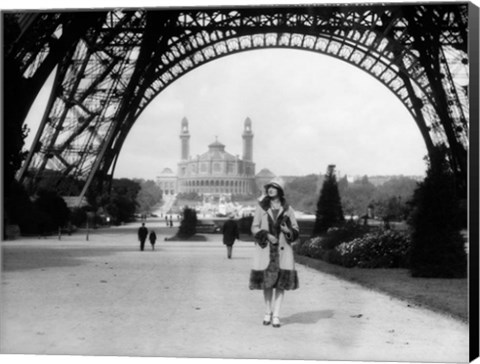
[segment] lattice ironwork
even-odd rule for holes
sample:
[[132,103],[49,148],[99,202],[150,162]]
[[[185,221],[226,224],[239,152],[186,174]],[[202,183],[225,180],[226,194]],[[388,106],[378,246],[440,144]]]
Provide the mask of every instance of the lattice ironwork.
[[[82,30],[69,37],[75,42],[58,59],[58,67],[51,99],[29,155],[18,177],[33,186],[47,169],[60,170],[66,178],[60,181],[82,180],[84,188],[70,193],[84,195],[89,187],[99,188],[112,177],[118,155],[131,128],[140,114],[159,93],[182,75],[214,59],[246,50],[268,48],[292,48],[325,54],[345,61],[372,75],[390,89],[407,108],[416,121],[429,151],[440,143],[449,147],[451,166],[466,183],[468,139],[468,73],[467,38],[468,32],[468,4],[442,5],[309,6],[222,8],[193,9],[189,8],[71,13],[6,14],[16,18],[21,33],[9,47],[7,53],[23,79],[34,78],[42,68],[51,53],[50,39],[63,40],[69,28]],[[89,20],[81,27],[77,24],[79,15]]]

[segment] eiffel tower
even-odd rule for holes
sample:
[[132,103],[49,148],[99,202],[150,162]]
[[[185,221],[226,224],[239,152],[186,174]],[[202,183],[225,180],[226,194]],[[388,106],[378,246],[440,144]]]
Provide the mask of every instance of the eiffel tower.
[[457,82],[457,74],[469,68],[469,18],[477,8],[469,3],[429,4],[415,3],[411,5],[315,5],[129,9],[108,9],[70,12],[62,11],[29,12],[13,11],[4,13],[4,95],[16,95],[5,103],[5,118],[19,125],[23,124],[30,107],[48,77],[56,67],[54,83],[44,116],[36,133],[32,147],[15,177],[34,192],[38,182],[51,170],[58,172],[56,186],[71,195],[82,197],[88,192],[99,193],[107,189],[112,179],[121,148],[139,115],[159,93],[185,73],[225,55],[261,48],[286,48],[313,51],[345,61],[376,78],[395,94],[415,120],[429,152],[441,144],[448,148],[449,163],[464,186],[467,182],[469,135],[469,87]]

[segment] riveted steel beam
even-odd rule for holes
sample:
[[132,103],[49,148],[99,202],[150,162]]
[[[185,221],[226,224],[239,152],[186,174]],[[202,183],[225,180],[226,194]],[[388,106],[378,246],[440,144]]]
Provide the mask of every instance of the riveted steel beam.
[[[31,152],[18,177],[22,180],[33,175],[40,179],[45,170],[60,168],[66,176],[83,181],[82,196],[91,188],[100,191],[113,175],[116,161],[129,132],[140,114],[151,101],[170,84],[186,73],[208,62],[223,56],[253,49],[274,48],[292,48],[325,54],[345,61],[376,78],[395,94],[414,117],[429,151],[436,145],[444,144],[449,148],[452,168],[466,178],[466,152],[468,148],[468,117],[467,88],[458,86],[455,80],[455,67],[468,67],[468,10],[467,3],[445,4],[418,4],[410,5],[282,6],[265,6],[107,10],[82,14],[88,22],[78,19],[78,13],[45,13],[12,15],[10,21],[18,28],[8,45],[8,66],[22,83],[36,77],[40,86],[53,66],[58,65],[57,77],[43,121]],[[452,55],[456,52],[462,56],[460,64]],[[59,44],[70,43],[65,51]],[[24,115],[30,105],[25,101]],[[31,93],[36,96],[39,85]],[[19,113],[18,122],[24,122]]]

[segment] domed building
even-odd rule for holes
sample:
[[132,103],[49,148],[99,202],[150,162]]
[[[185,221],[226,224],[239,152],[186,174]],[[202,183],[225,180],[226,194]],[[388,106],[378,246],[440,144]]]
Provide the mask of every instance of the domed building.
[[163,170],[157,178],[157,184],[165,195],[172,195],[176,193],[177,177],[175,173],[169,168],[164,168]]
[[[196,192],[201,195],[230,195],[241,194],[245,195],[256,194],[258,190],[253,159],[253,140],[252,123],[250,118],[246,118],[242,135],[243,145],[243,153],[242,158],[232,155],[225,150],[225,145],[217,140],[208,145],[208,151],[194,158],[190,157],[190,135],[188,125],[188,120],[184,118],[181,124],[180,138],[181,142],[181,158],[176,176],[172,176],[171,169],[166,169],[157,177],[157,181],[164,194]],[[176,188],[171,188],[173,181]]]
[[272,179],[276,177],[276,175],[268,169],[264,167],[256,176],[256,185],[259,191],[263,191],[265,185],[271,181]]

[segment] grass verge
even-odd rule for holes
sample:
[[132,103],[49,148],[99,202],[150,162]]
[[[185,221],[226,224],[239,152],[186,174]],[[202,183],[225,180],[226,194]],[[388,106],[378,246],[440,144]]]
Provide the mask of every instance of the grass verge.
[[437,312],[447,315],[464,322],[468,323],[468,279],[414,278],[410,276],[408,269],[377,269],[347,268],[304,256],[296,255],[296,261],[299,263],[327,274],[330,274],[342,279],[359,284],[370,289],[385,293],[391,296],[408,302],[415,305],[424,307]]

